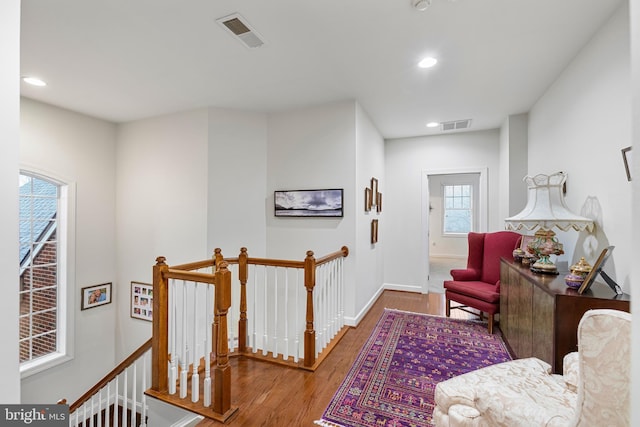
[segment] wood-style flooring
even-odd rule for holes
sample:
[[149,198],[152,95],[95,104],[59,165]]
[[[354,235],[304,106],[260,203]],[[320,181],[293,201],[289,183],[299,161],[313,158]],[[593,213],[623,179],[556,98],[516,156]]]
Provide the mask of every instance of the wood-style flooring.
[[[444,294],[439,293],[423,294],[393,291],[384,291],[357,327],[349,329],[347,333],[315,372],[308,372],[300,369],[288,368],[265,362],[236,358],[231,360],[233,381],[232,386],[232,405],[239,408],[236,415],[224,425],[208,419],[199,423],[197,427],[226,425],[231,427],[270,426],[287,427],[314,426],[314,420],[320,419],[325,409],[350,368],[361,348],[368,338],[385,308],[390,308],[436,315],[444,315]],[[474,317],[460,310],[452,310],[451,317],[468,318]]]

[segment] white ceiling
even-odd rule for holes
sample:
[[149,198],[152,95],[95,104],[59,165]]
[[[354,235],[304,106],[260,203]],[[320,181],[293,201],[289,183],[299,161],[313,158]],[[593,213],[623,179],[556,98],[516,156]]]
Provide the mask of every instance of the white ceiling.
[[[409,0],[22,0],[21,74],[43,77],[49,85],[41,89],[22,84],[22,95],[114,122],[125,122],[163,114],[209,106],[268,112],[280,111],[350,99],[358,101],[386,139],[439,133],[425,127],[426,122],[472,119],[470,131],[498,127],[507,115],[526,112],[597,30],[625,0],[435,0],[425,12],[416,11]],[[239,12],[267,42],[262,48],[247,49],[215,22],[217,18]],[[440,61],[433,69],[417,69],[416,64],[424,56],[436,56]]]

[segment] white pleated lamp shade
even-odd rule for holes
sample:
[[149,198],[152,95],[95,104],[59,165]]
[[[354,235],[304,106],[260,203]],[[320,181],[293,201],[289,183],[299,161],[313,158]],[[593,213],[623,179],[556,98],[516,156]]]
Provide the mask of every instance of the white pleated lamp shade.
[[567,177],[565,173],[559,172],[551,175],[539,174],[533,177],[528,176],[524,178],[528,187],[528,195],[527,204],[521,212],[505,220],[506,229],[514,231],[524,229],[531,231],[539,228],[549,230],[555,227],[563,231],[567,231],[572,228],[578,231],[588,230],[592,232],[594,225],[593,220],[572,213],[567,206],[564,199],[563,186]]

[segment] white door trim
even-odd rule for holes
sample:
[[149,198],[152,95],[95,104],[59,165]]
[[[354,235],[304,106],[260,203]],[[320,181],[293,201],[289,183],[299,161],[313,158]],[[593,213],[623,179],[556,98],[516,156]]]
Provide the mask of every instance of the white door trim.
[[429,261],[429,240],[428,236],[429,226],[429,202],[430,198],[429,189],[429,176],[435,175],[480,173],[478,198],[479,202],[478,213],[478,220],[479,232],[486,232],[488,229],[488,167],[467,168],[438,170],[431,169],[422,171],[421,176],[421,251],[422,275],[425,279],[423,283],[422,293],[428,293]]

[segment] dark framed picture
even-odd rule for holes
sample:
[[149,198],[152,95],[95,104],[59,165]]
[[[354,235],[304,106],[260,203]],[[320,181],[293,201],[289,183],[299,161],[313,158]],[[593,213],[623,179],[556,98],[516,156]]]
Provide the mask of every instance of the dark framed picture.
[[371,211],[372,207],[372,192],[371,188],[365,188],[365,212],[367,212]]
[[632,146],[621,149],[622,153],[622,154],[624,166],[626,174],[627,180],[630,181],[632,180],[630,165],[631,165],[631,154]]
[[578,293],[581,294],[587,292],[595,280],[596,276],[601,272],[603,268],[611,254],[615,246],[609,246],[603,250],[594,264],[591,270],[578,290]]
[[373,219],[371,223],[371,243],[374,244],[378,242],[378,219]]
[[377,192],[376,197],[376,210],[379,214],[382,210],[382,194],[381,192]]
[[112,283],[106,283],[98,285],[81,288],[81,310],[83,310],[111,303],[112,299]]
[[274,211],[276,217],[343,217],[343,189],[329,189],[325,190],[314,190],[274,191]]
[[378,186],[378,179],[374,177],[372,177],[371,180],[372,200],[373,205],[375,206],[377,202]]
[[152,321],[153,309],[153,286],[150,284],[132,281],[131,284],[131,317],[149,321]]

